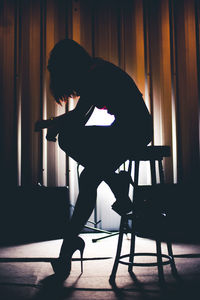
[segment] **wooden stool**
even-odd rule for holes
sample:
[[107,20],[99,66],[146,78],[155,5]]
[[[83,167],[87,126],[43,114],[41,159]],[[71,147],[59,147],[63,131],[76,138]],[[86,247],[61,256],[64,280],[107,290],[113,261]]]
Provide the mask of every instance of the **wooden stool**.
[[[164,184],[164,175],[162,163],[163,158],[170,156],[170,146],[147,146],[144,150],[130,158],[129,163],[128,172],[131,174],[132,165],[133,161],[135,165],[134,176],[134,181],[133,204],[133,211],[121,217],[117,250],[112,272],[110,276],[110,282],[111,284],[115,283],[115,279],[118,266],[119,263],[126,265],[128,265],[128,269],[129,273],[133,273],[133,266],[158,266],[158,274],[160,283],[164,282],[163,265],[170,264],[173,275],[177,274],[172,248],[171,242],[167,241],[168,255],[162,254],[161,243],[162,237],[155,237],[156,247],[157,253],[135,253],[135,237],[137,234],[135,230],[135,223],[137,215],[136,216],[137,212],[134,211],[134,203],[137,202],[137,195],[136,191],[139,190],[138,184],[139,170],[140,161],[150,161],[151,178],[152,186],[156,186],[157,182],[156,177],[156,161],[158,161],[160,184]],[[131,240],[130,253],[125,255],[121,255],[121,251],[123,239],[123,236],[127,229],[127,225],[129,220],[131,220]],[[157,256],[157,262],[153,263],[134,263],[134,256]],[[129,262],[122,261],[123,259],[129,257]],[[162,261],[162,258],[168,259],[166,261]]]

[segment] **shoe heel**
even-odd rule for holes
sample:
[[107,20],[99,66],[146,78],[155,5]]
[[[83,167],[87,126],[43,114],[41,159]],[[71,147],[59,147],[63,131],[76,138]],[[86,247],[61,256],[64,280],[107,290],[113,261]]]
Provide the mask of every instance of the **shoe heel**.
[[81,275],[83,272],[83,251],[85,249],[82,249],[81,251],[80,249],[80,253],[81,267]]
[[83,253],[85,246],[84,244],[83,246],[80,250],[79,248],[80,253],[81,265],[81,275],[83,272]]
[[80,251],[80,255],[81,267],[81,275],[83,272],[83,253],[85,248],[85,244],[84,240],[82,240],[79,236],[79,244],[80,242],[78,249]]

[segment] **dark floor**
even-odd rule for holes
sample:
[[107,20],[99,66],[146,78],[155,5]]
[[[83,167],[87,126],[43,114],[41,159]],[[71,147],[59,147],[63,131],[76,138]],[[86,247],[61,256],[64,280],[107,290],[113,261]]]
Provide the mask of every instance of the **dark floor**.
[[[58,255],[61,240],[56,240],[18,245],[14,246],[0,246],[0,300],[30,299],[39,300],[46,299],[50,300],[73,299],[103,299],[175,299],[200,299],[200,243],[185,243],[179,242],[173,243],[173,249],[179,277],[174,278],[171,272],[169,265],[164,266],[165,280],[164,286],[160,287],[158,281],[157,267],[135,267],[135,277],[132,279],[127,271],[127,266],[120,265],[117,273],[115,290],[109,283],[109,276],[111,272],[117,243],[117,236],[102,240],[96,243],[92,243],[92,238],[101,236],[101,234],[81,234],[86,242],[86,248],[84,254],[84,272],[80,277],[80,262],[75,259],[79,257],[79,253],[75,253],[70,276],[63,284],[55,284],[51,275],[53,274],[49,261]],[[149,239],[137,238],[137,252],[155,252],[155,242]],[[123,253],[127,252],[129,247],[130,241],[125,237],[123,248]],[[162,250],[166,251],[165,243]],[[143,257],[142,260],[148,259]]]

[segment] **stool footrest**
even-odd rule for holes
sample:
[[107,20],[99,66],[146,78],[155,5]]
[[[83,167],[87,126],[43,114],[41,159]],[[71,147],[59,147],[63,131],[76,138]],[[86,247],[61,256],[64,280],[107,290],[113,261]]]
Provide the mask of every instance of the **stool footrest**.
[[[128,254],[120,256],[119,263],[126,265],[133,266],[139,266],[143,267],[150,266],[158,266],[158,264],[157,262],[151,263],[145,263],[147,262],[141,263],[127,262],[120,260],[127,257],[130,257],[130,254]],[[165,254],[161,254],[162,258],[165,258],[169,260],[165,261],[162,261],[162,265],[164,265],[171,264],[172,262],[172,257],[168,255]],[[133,257],[138,256],[153,256],[157,257],[157,255],[156,253],[152,253],[146,252],[148,253],[134,253]]]

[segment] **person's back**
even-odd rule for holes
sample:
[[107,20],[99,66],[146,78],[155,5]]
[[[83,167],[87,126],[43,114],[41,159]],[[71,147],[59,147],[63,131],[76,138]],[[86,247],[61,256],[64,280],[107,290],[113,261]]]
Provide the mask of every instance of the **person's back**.
[[149,136],[150,141],[152,137],[152,119],[145,104],[141,93],[131,77],[125,72],[118,67],[107,61],[98,58],[93,60],[93,65],[88,75],[83,82],[83,87],[81,90],[81,98],[100,109],[102,108],[107,109],[108,113],[115,115],[115,121],[113,125],[124,129],[128,137],[131,131],[133,135],[138,133],[141,135],[145,135]]

